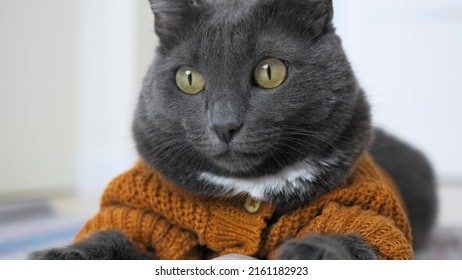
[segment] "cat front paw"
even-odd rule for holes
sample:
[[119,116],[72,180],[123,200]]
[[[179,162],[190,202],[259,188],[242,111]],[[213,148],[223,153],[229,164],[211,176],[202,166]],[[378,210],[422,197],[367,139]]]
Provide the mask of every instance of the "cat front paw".
[[343,245],[330,237],[318,235],[311,235],[306,238],[298,240],[294,239],[286,241],[281,247],[275,259],[284,260],[349,260],[353,259],[351,255]]
[[34,252],[29,255],[28,259],[35,260],[147,260],[156,258],[154,252],[148,253],[144,252],[137,248],[136,245],[121,232],[114,230],[97,232],[78,242],[63,248],[58,248]]
[[55,249],[51,249],[40,251],[36,251],[31,253],[28,257],[29,260],[88,260],[88,258],[85,253],[80,250],[73,248],[53,248]]

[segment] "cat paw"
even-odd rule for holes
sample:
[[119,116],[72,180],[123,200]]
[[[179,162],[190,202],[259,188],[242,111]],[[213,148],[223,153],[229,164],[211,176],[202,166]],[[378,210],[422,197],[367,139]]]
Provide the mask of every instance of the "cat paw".
[[29,260],[86,260],[88,259],[86,255],[81,251],[77,249],[71,248],[54,248],[56,249],[52,249],[40,251],[36,251],[30,254],[28,257]]
[[328,237],[324,236],[313,235],[303,239],[297,240],[293,239],[286,242],[281,246],[276,258],[280,260],[351,260],[352,256],[342,244]]
[[154,253],[146,253],[138,249],[134,243],[125,236],[122,232],[112,230],[108,231],[97,232],[89,236],[89,237],[67,247],[61,248],[57,248],[34,252],[29,255],[28,259],[35,260],[142,260],[155,259]]

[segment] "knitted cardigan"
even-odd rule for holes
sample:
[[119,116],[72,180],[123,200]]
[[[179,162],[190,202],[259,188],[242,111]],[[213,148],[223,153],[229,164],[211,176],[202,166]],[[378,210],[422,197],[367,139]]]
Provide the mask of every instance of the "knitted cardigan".
[[237,197],[227,200],[219,200],[194,196],[187,193],[164,179],[155,171],[140,161],[132,169],[116,178],[110,183],[103,195],[100,212],[88,222],[76,237],[75,242],[82,240],[97,231],[117,229],[123,232],[143,251],[152,252],[160,259],[201,259],[214,257],[230,253],[237,253],[264,259],[274,258],[278,248],[285,240],[292,238],[302,238],[309,234],[357,234],[375,249],[380,259],[412,259],[411,230],[400,197],[390,178],[378,167],[370,156],[366,154],[359,161],[350,179],[342,186],[320,197],[313,202],[291,211],[269,224],[274,211],[268,203],[258,203],[253,214],[246,210],[246,197]]

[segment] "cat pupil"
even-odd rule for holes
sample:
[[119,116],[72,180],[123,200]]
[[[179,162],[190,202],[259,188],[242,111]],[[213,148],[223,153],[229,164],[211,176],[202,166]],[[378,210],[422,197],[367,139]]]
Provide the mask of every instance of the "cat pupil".
[[190,86],[192,86],[192,72],[188,70],[187,72],[186,70],[186,74],[188,77],[188,81]]
[[272,78],[272,75],[271,66],[267,64],[267,65],[264,66],[264,67],[267,71],[268,78],[271,82]]

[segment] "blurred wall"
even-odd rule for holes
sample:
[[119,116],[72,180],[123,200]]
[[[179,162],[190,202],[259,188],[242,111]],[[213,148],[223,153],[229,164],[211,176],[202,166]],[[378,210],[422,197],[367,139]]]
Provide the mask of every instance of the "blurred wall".
[[79,39],[81,14],[79,1],[45,0],[36,1],[32,0],[19,1],[13,0],[1,0],[0,5],[0,196],[13,191],[33,191],[40,192],[45,189],[69,189],[74,183],[75,162],[74,158],[77,147],[77,109],[78,97],[81,88],[80,77],[81,52]]
[[440,180],[446,183],[462,184],[462,14],[462,0],[389,0],[385,1],[373,0],[336,0],[336,24],[347,52],[359,79],[371,101],[375,123],[383,127],[420,148],[427,154],[434,164]]
[[98,196],[109,180],[133,164],[137,157],[130,131],[131,122],[136,100],[144,73],[152,58],[155,39],[153,32],[153,20],[147,1],[109,0],[27,0],[21,1],[1,0],[0,8],[0,201],[13,197],[37,197],[64,192]]
[[84,0],[82,10],[83,19],[82,26],[83,60],[81,102],[79,123],[80,143],[77,159],[75,187],[79,194],[88,195],[98,195],[113,177],[131,167],[137,159],[137,155],[131,134],[131,124],[138,94],[140,90],[144,76],[153,59],[155,45],[157,41],[154,32],[154,19],[147,0]]
[[115,0],[82,0],[81,39],[82,65],[81,71],[82,75],[81,85],[78,129],[79,133],[79,148],[76,154],[75,186],[79,193],[97,195],[110,179],[132,165],[136,157],[130,131],[131,122],[136,98],[141,83],[137,78],[137,1]]
[[[137,157],[130,131],[130,126],[137,95],[145,72],[151,62],[156,41],[153,31],[153,18],[147,0],[25,0],[21,1],[1,0],[0,8],[0,198],[21,190],[34,193],[65,190],[98,196],[109,180],[133,164]],[[434,162],[441,180],[462,183],[462,127],[460,123],[462,116],[462,84],[459,80],[462,76],[462,2],[457,0],[387,0],[334,0],[336,25],[361,83],[367,91],[374,109],[375,122],[423,149]]]

